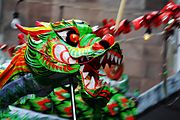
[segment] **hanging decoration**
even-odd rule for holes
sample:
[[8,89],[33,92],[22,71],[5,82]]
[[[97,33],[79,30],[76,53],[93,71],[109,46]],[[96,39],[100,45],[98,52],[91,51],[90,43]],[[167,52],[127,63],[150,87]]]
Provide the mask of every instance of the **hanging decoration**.
[[113,35],[113,36],[117,36],[121,34],[125,34],[129,33],[133,30],[137,31],[138,30],[141,28],[146,28],[145,36],[149,35],[149,36],[144,38],[149,39],[153,28],[156,28],[163,24],[165,25],[164,31],[168,31],[174,28],[179,28],[179,20],[180,12],[179,14],[180,8],[180,6],[172,2],[169,2],[162,10],[158,11],[155,11],[148,13],[143,16],[141,16],[131,21],[127,19],[121,20],[120,24],[119,22],[118,30],[115,32],[114,26],[115,28],[116,21],[112,19],[109,20],[105,19],[102,21],[104,26],[101,27],[97,30],[94,32],[99,35],[97,36],[102,36],[107,33],[109,33]]

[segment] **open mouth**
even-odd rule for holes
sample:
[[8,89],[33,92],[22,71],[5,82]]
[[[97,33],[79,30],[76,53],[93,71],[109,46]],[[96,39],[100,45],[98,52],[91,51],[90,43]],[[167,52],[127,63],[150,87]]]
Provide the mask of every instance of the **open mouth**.
[[83,82],[85,87],[90,90],[97,89],[105,85],[108,85],[111,80],[119,80],[121,76],[123,69],[122,61],[123,57],[122,53],[121,52],[120,48],[118,44],[115,45],[111,48],[113,49],[107,50],[105,54],[100,56],[96,58],[89,58],[85,57],[80,59],[79,62],[84,62],[84,63],[81,67],[80,71],[82,74]]

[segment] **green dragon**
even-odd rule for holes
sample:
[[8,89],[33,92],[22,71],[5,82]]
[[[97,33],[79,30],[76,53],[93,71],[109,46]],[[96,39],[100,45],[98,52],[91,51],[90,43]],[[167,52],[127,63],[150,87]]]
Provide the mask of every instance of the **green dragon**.
[[[115,42],[114,37],[109,33],[98,36],[86,22],[79,20],[64,20],[59,22],[54,23],[38,22],[36,23],[37,27],[24,27],[20,25],[17,25],[18,29],[27,35],[27,43],[23,44],[17,51],[8,67],[4,70],[0,76],[0,87],[2,88],[0,91],[0,105],[2,109],[6,109],[8,105],[13,104],[19,107],[50,114],[55,114],[61,117],[68,118],[72,118],[71,104],[69,82],[73,83],[75,90],[75,97],[77,113],[77,119],[95,119],[99,118],[108,119],[114,119],[114,118],[126,120],[134,120],[134,116],[136,113],[136,104],[133,100],[128,98],[123,95],[123,92],[110,86],[111,80],[116,81],[126,76],[122,76],[123,68],[123,62],[122,64],[123,56],[119,44]],[[29,94],[34,94],[29,98],[25,98],[22,100],[18,99]]]

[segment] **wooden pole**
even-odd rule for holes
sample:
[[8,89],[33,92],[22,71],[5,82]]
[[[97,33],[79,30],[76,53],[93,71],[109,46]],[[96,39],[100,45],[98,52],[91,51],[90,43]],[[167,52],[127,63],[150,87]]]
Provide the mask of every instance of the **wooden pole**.
[[76,107],[75,102],[74,89],[73,84],[74,83],[70,82],[70,86],[71,94],[71,101],[72,111],[73,115],[72,113],[73,117],[73,120],[76,120]]
[[163,81],[164,93],[167,98],[167,91],[168,93],[167,88],[167,79],[168,75],[167,62],[167,58],[168,44],[168,38],[173,34],[174,30],[169,30],[171,31],[166,31],[164,35],[163,42],[163,46],[162,61],[162,71],[161,80]]
[[119,8],[116,20],[115,28],[115,32],[118,30],[119,26],[119,22],[121,21],[123,14],[126,2],[126,0],[121,0],[119,7]]
[[64,12],[64,6],[60,6],[60,20],[63,20]]
[[167,53],[168,45],[168,41],[167,41],[169,36],[168,35],[167,31],[164,35],[163,42],[163,46],[162,61],[162,73],[161,78],[163,82],[164,93],[167,98]]
[[75,76],[76,78],[76,74],[72,74],[74,75],[70,75],[69,82],[70,86],[70,90],[71,102],[72,114],[73,120],[77,120],[76,113],[76,105],[75,98],[74,89],[74,85],[76,80]]

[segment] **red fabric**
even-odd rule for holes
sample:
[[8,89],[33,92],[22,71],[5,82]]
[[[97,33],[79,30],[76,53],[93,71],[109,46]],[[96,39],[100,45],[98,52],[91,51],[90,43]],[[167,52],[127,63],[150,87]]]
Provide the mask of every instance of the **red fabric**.
[[132,116],[130,116],[125,119],[127,120],[134,120],[136,119]]
[[116,113],[114,110],[114,108],[118,106],[118,104],[117,103],[113,103],[108,105],[107,106],[109,110],[111,115],[115,115]]

